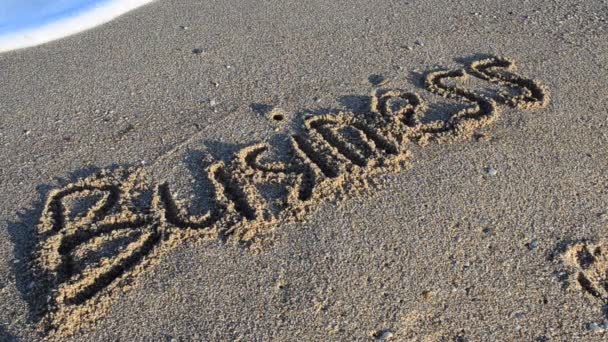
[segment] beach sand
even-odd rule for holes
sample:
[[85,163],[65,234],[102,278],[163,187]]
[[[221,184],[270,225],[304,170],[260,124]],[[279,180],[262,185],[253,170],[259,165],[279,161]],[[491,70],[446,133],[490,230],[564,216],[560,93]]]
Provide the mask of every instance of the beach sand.
[[[104,26],[43,46],[0,54],[0,202],[0,340],[30,340],[323,341],[364,340],[427,341],[599,341],[607,339],[608,180],[606,176],[608,108],[608,5],[601,1],[286,1],[174,1],[164,0],[129,13]],[[336,164],[337,180],[318,181],[332,171],[322,168],[298,169],[280,179],[295,182],[299,174],[315,179],[311,198],[281,202],[281,189],[260,190],[270,201],[252,197],[255,191],[228,186],[257,175],[235,167],[234,154],[253,144],[268,143],[271,158],[284,160],[290,136],[305,134],[307,118],[325,114],[354,120],[374,114],[372,95],[392,88],[419,94],[428,108],[420,112],[422,122],[444,118],[478,100],[448,99],[424,84],[430,71],[464,69],[469,81],[450,80],[448,96],[466,88],[496,99],[496,115],[475,130],[448,128],[449,140],[425,139],[416,125],[395,162],[388,159],[364,169]],[[544,98],[519,101],[520,107],[502,104],[490,84],[472,75],[471,62],[502,56],[515,63],[518,76],[542,87]],[[215,200],[227,205],[212,229],[169,228],[181,219],[179,206],[198,214],[217,207]],[[68,236],[71,229],[98,229],[113,209],[101,208],[112,201],[114,188],[125,203],[99,240]],[[59,216],[60,199],[84,210],[80,217]],[[110,235],[120,225],[137,236]],[[64,188],[83,198],[59,198]],[[129,168],[139,178],[120,175],[118,168]],[[171,210],[167,196],[185,200]],[[171,189],[161,196],[157,185],[165,183]],[[291,213],[289,217],[268,217],[281,210]],[[135,212],[150,210],[149,220]],[[115,170],[91,180],[101,170]],[[69,255],[62,239],[75,250]],[[214,170],[227,170],[214,179]]]

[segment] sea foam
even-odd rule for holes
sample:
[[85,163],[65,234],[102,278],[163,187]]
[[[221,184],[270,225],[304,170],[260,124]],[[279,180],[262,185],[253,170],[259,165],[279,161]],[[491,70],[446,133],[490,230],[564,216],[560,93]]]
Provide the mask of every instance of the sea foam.
[[35,46],[83,31],[105,23],[125,13],[155,0],[0,0],[0,52]]

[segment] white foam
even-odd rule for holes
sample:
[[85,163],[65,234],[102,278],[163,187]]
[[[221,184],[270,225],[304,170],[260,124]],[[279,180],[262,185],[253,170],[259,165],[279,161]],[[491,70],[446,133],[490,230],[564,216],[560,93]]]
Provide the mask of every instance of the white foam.
[[[65,37],[94,27],[105,23],[127,12],[156,0],[109,0],[101,2],[99,5],[85,11],[80,12],[76,11],[73,15],[67,15],[50,22],[38,26],[34,26],[23,30],[17,30],[10,32],[0,33],[0,52],[2,52],[34,46]],[[25,2],[28,0],[21,0]]]

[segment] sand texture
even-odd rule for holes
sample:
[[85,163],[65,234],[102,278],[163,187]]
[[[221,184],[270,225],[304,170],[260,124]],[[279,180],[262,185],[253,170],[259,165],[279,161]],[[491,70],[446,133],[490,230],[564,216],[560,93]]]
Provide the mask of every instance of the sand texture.
[[345,340],[442,341],[601,341],[608,338],[608,182],[607,178],[608,70],[608,5],[604,2],[530,1],[404,2],[392,1],[306,2],[159,1],[93,30],[35,48],[0,54],[0,142],[2,147],[0,245],[0,340],[340,341]]

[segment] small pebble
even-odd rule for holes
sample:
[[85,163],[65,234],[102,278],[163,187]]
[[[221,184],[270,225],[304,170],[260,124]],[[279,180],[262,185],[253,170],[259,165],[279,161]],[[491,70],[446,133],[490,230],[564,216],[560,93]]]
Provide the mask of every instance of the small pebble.
[[32,132],[29,130],[24,130],[23,133],[24,135],[28,135]]
[[212,107],[216,106],[217,104],[216,100],[213,100],[213,99],[209,101],[209,105]]
[[528,245],[528,249],[531,250],[533,250],[537,248],[538,246],[538,241],[535,239],[533,239]]
[[204,53],[204,50],[200,48],[196,48],[192,50],[192,53],[199,55]]
[[225,67],[226,69],[230,69],[233,67],[230,65],[226,65]]
[[424,43],[422,41],[418,40],[417,42],[416,40],[416,44],[422,47],[424,46]]
[[390,339],[394,336],[392,332],[389,330],[383,330],[377,332],[373,335],[375,339],[381,341],[385,341]]
[[183,30],[187,30],[190,28],[187,26],[181,26],[179,27]]
[[498,172],[497,170],[492,167],[489,167],[485,169],[486,174],[490,176],[496,176]]
[[596,332],[600,332],[604,330],[598,324],[594,322],[587,324],[587,328],[589,331]]

